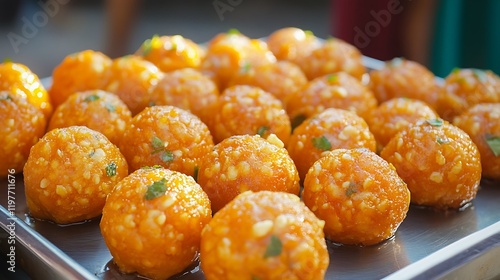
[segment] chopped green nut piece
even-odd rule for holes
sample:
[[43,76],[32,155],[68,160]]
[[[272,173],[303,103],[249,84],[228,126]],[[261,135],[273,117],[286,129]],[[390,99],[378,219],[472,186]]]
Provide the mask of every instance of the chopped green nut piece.
[[99,99],[101,98],[97,95],[91,95],[87,97],[82,101],[87,102],[91,102]]
[[166,183],[166,179],[164,178],[163,178],[160,180],[155,182],[149,186],[146,192],[145,197],[146,200],[151,200],[159,197],[165,194],[165,192],[167,189]]
[[109,103],[105,103],[104,105],[105,107],[108,111],[108,112],[112,113],[116,111],[116,107],[113,105]]
[[357,192],[356,184],[354,182],[350,182],[349,186],[348,187],[345,192],[346,196],[349,197],[353,194]]
[[427,123],[433,126],[438,127],[442,126],[443,124],[443,120],[441,119],[430,119],[425,121],[427,122]]
[[267,126],[262,126],[258,128],[257,134],[262,137],[263,137],[267,131],[269,131],[270,128]]
[[153,150],[152,154],[155,154],[164,151],[165,146],[163,141],[158,137],[157,136],[153,136],[152,141],[151,139],[151,144],[153,148]]
[[324,136],[312,138],[313,146],[321,150],[326,151],[330,150],[332,148],[331,144],[327,138],[323,135]]
[[107,165],[105,169],[106,171],[106,175],[109,177],[115,176],[117,173],[117,166],[115,162],[111,162],[111,163]]
[[280,255],[282,251],[282,243],[280,239],[276,236],[275,235],[271,235],[270,237],[270,241],[266,249],[264,256],[264,258],[272,257]]
[[491,135],[486,135],[485,138],[488,145],[495,156],[496,157],[500,156],[500,138],[499,136]]

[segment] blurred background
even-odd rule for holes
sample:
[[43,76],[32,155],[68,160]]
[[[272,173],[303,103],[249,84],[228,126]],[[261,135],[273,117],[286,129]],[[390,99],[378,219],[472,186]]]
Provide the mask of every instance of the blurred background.
[[8,59],[25,64],[41,77],[50,76],[53,69],[66,55],[86,49],[99,50],[112,57],[133,53],[143,41],[155,34],[162,35],[180,34],[199,43],[205,42],[217,34],[235,28],[249,37],[263,37],[282,27],[292,26],[311,31],[319,37],[326,38],[330,36],[341,38],[358,47],[363,54],[382,60],[388,60],[394,57],[405,57],[422,63],[439,76],[445,76],[455,67],[470,67],[494,70],[498,75],[500,67],[500,1],[492,0],[373,0],[369,1],[361,0],[277,0],[273,1],[257,0],[192,0],[180,1],[140,0],[0,0],[0,60]]

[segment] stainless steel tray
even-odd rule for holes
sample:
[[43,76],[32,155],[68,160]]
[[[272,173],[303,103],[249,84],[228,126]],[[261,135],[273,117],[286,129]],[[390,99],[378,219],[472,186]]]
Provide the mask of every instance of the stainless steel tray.
[[[500,217],[500,182],[483,180],[477,196],[470,206],[460,211],[441,212],[425,208],[411,206],[407,217],[401,225],[394,238],[378,245],[366,247],[342,246],[328,243],[330,263],[325,279],[386,279],[390,280],[409,279],[485,279],[500,278]],[[10,232],[7,226],[13,222],[17,225],[15,230],[16,246],[16,269],[22,268],[32,279],[140,279],[138,275],[124,275],[118,271],[100,233],[98,219],[77,225],[61,226],[48,222],[31,219],[26,206],[22,174],[15,175],[14,194],[15,207],[9,209],[14,210],[15,218],[8,212],[8,185],[7,178],[1,179],[0,194],[0,250],[4,258],[9,251],[8,239]],[[203,273],[196,264],[175,279],[204,279]],[[369,69],[378,69],[383,66],[382,62],[366,57],[363,60]],[[1,271],[0,276],[5,275],[14,279],[26,279],[17,274]]]

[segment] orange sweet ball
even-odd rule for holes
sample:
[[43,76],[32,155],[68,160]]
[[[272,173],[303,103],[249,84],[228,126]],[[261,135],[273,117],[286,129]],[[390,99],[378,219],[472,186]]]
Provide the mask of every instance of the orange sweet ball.
[[106,200],[100,224],[101,233],[115,263],[123,273],[136,273],[150,279],[166,279],[182,272],[190,265],[198,255],[202,230],[212,217],[209,199],[198,184],[191,177],[181,173],[161,168],[144,168],[136,171],[125,178],[117,184]]
[[32,146],[37,143],[39,139],[44,135],[46,126],[46,120],[42,111],[34,105],[30,103],[24,98],[10,91],[0,91],[0,159],[0,178],[5,177],[9,174],[21,173],[28,158]]
[[304,120],[329,108],[337,108],[352,111],[364,118],[368,117],[370,112],[377,107],[377,101],[370,89],[362,84],[359,80],[344,72],[326,75],[317,78],[309,82],[303,89],[296,92],[291,95],[287,104],[287,112],[292,123],[292,127],[296,127]]
[[203,122],[208,123],[213,113],[212,108],[218,100],[219,95],[219,91],[216,84],[208,77],[197,70],[190,68],[184,68],[166,73],[156,86],[151,89],[151,103],[155,105],[172,105],[189,111],[199,117]]
[[132,117],[130,111],[124,102],[117,96],[108,92],[100,90],[89,90],[91,91],[77,92],[70,96],[67,100],[57,107],[52,116],[49,123],[48,130],[78,125],[85,126],[102,133],[113,143],[117,145],[127,127],[131,121]]
[[305,75],[297,65],[288,61],[278,61],[277,63],[255,67],[251,65],[240,70],[236,76],[230,81],[228,86],[239,85],[249,85],[258,87],[272,94],[282,102],[284,107],[286,108],[286,103],[293,93],[299,91],[306,85],[308,81]]
[[172,106],[155,106],[148,107],[132,118],[131,123],[125,131],[119,145],[120,149],[127,160],[131,172],[146,166],[152,166],[159,165],[172,170],[178,171],[191,176],[194,176],[199,166],[201,158],[206,154],[212,150],[214,144],[208,127],[197,117],[188,111]]
[[396,97],[405,97],[420,100],[426,102],[430,107],[435,109],[437,105],[439,90],[435,75],[424,66],[414,61],[401,58],[396,58],[385,63],[384,67],[379,70],[370,71],[370,86],[378,101],[381,103]]
[[411,192],[411,200],[413,204],[433,207],[440,209],[458,209],[466,205],[474,199],[477,193],[481,177],[481,164],[479,150],[472,140],[464,131],[453,125],[440,119],[430,119],[423,121],[419,121],[396,134],[383,149],[380,153],[382,157],[395,166],[398,173],[407,184]]
[[286,145],[290,137],[291,129],[290,121],[286,112],[283,108],[282,103],[273,95],[255,86],[237,85],[228,88],[223,91],[214,109],[213,118],[209,124],[215,143],[217,143],[231,136],[247,134],[253,135],[258,134],[266,138],[271,134],[274,134]]
[[228,138],[219,143],[202,158],[198,174],[197,181],[208,195],[212,203],[212,209],[215,213],[239,194],[247,190],[258,191],[265,190],[286,192],[298,195],[300,189],[298,172],[292,160],[280,141],[273,135],[269,136],[267,140],[257,135],[242,135]]
[[105,87],[107,81],[105,75],[112,62],[111,58],[100,52],[89,50],[85,50],[73,54],[67,55],[59,65],[57,65],[52,74],[52,84],[49,91],[51,99],[55,107],[59,106],[62,103],[72,94],[76,92],[89,90],[102,89]]
[[295,27],[285,27],[272,32],[268,37],[266,41],[270,50],[271,50],[278,60],[286,60],[295,63],[303,61],[310,56],[311,52],[321,46],[321,41],[311,32]]
[[201,69],[213,73],[221,90],[225,88],[234,75],[248,64],[256,66],[270,64],[276,62],[276,58],[268,48],[266,43],[258,39],[252,39],[236,31],[232,30],[227,33],[221,33],[217,35],[209,41],[205,58],[202,62]]
[[478,148],[480,153],[482,169],[482,174],[484,177],[493,179],[500,180],[500,103],[485,103],[473,106],[454,119],[453,124],[465,131],[471,138]]
[[445,119],[452,122],[454,118],[473,106],[482,103],[496,103],[500,102],[500,77],[493,72],[488,70],[472,69],[467,68],[463,69],[456,68],[447,76],[439,98],[437,112]]
[[366,120],[369,125],[371,131],[376,138],[379,150],[385,146],[396,133],[419,120],[424,119],[434,119],[439,117],[437,113],[426,103],[419,100],[400,97],[391,99],[382,103],[370,113],[370,117],[366,118]]
[[301,180],[303,180],[310,167],[323,155],[334,149],[343,148],[366,148],[372,151],[376,151],[376,141],[367,124],[363,119],[354,113],[346,110],[341,109],[329,108],[322,112],[313,116],[294,129],[287,148],[288,151],[295,163],[299,172]]
[[37,75],[31,71],[28,67],[19,63],[5,62],[0,64],[0,91],[9,91],[11,95],[16,95],[26,99],[30,103],[41,110],[48,121],[52,113],[53,109],[52,101],[49,94],[41,83]]
[[303,199],[305,204],[321,219],[325,220],[325,237],[337,243],[356,245],[371,245],[379,243],[393,236],[400,225],[406,217],[410,203],[410,193],[405,183],[398,175],[394,167],[373,152],[366,149],[337,149],[328,153],[313,164],[306,176],[304,183]]
[[201,64],[205,52],[202,47],[191,40],[180,35],[166,36],[162,36],[154,35],[152,38],[145,40],[135,54],[140,56],[156,65],[161,71],[166,72],[188,67],[191,68],[198,68]]
[[108,194],[121,179],[128,175],[128,167],[125,159],[117,147],[113,144],[102,134],[83,126],[72,126],[65,128],[55,129],[46,133],[39,142],[33,146],[24,169],[24,180],[26,200],[30,214],[35,218],[51,220],[57,223],[64,224],[79,222],[94,218],[100,215]]
[[324,222],[316,217],[300,200],[296,195],[280,192],[261,191],[257,192],[248,191],[239,195],[218,212],[202,231],[200,257],[201,267],[207,280],[272,279],[298,279],[309,280],[324,279],[329,263],[329,256],[323,232]]
[[361,52],[354,46],[340,39],[330,38],[322,43],[321,46],[312,51],[309,56],[306,56],[296,62],[301,68],[310,80],[329,74],[339,72],[345,72],[360,80],[366,72],[366,68],[363,63]]
[[163,73],[152,63],[138,56],[130,55],[114,59],[106,74],[107,84],[104,89],[117,95],[129,108],[133,115],[136,115],[149,105],[151,101],[151,88],[157,84],[162,77]]

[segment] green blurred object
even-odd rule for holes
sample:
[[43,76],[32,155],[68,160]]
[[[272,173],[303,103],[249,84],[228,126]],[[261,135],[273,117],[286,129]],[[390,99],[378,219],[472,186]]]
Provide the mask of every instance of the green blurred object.
[[436,17],[434,38],[432,48],[431,59],[431,69],[437,76],[446,77],[455,67],[464,68],[471,68],[488,69],[494,71],[497,75],[500,74],[500,1],[496,0],[441,0],[439,2]]

